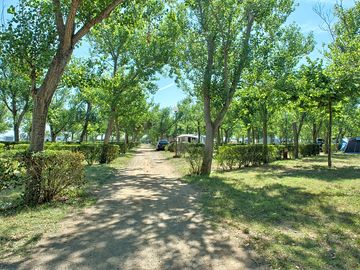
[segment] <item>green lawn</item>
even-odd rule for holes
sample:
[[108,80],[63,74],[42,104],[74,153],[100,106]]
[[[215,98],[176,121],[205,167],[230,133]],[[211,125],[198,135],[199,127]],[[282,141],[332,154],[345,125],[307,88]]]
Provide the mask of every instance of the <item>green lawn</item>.
[[326,157],[322,156],[294,161],[278,161],[264,167],[247,168],[231,172],[214,172],[211,177],[186,177],[186,180],[200,187],[203,192],[202,201],[204,212],[217,224],[230,224],[244,233],[246,241],[244,245],[255,250],[266,262],[276,269],[360,269],[360,155],[346,155],[336,154],[334,158],[335,169],[326,169]]
[[91,205],[96,202],[96,197],[93,192],[103,185],[115,180],[117,169],[125,168],[132,156],[131,152],[113,161],[110,165],[97,165],[87,166],[85,171],[87,183],[82,189],[73,190],[67,194],[68,198],[65,202],[56,201],[33,208],[28,208],[19,206],[15,207],[21,196],[21,190],[10,191],[0,193],[0,260],[5,259],[16,254],[23,255],[41,238],[44,233],[56,231],[59,222],[68,214],[73,211],[80,211],[83,207]]

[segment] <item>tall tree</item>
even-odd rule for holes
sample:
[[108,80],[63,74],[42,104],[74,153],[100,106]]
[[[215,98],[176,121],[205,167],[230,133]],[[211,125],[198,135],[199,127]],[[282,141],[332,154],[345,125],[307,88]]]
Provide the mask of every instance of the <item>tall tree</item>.
[[0,97],[2,101],[6,106],[12,116],[12,122],[14,134],[14,141],[19,143],[20,137],[20,129],[21,125],[26,113],[29,111],[31,102],[30,97],[30,81],[28,77],[18,65],[11,63],[12,59],[6,59],[5,55],[2,55],[2,59],[0,61]]
[[213,155],[214,138],[218,129],[222,122],[242,79],[243,72],[251,60],[251,52],[259,35],[267,35],[280,27],[284,22],[293,9],[293,1],[246,1],[228,0],[224,1],[216,0],[200,0],[198,1],[185,1],[184,7],[187,15],[185,35],[184,40],[187,47],[183,56],[182,66],[187,79],[191,81],[197,94],[198,98],[202,99],[204,108],[204,118],[206,126],[206,139],[201,174],[210,175]]

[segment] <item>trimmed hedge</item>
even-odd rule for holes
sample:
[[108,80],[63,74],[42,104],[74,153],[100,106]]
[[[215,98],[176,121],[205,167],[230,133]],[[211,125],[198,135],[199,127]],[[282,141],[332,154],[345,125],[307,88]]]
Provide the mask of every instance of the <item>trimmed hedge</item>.
[[315,156],[320,154],[320,146],[317,144],[307,144],[305,145],[300,145],[299,148],[299,152],[301,156],[306,157],[311,156]]
[[101,147],[101,151],[99,159],[99,163],[103,164],[105,163],[109,163],[115,159],[119,155],[120,147],[117,145],[112,144],[108,144],[104,145],[102,143]]
[[37,188],[40,195],[39,204],[53,200],[57,196],[61,194],[67,189],[71,187],[78,187],[84,183],[84,167],[83,163],[84,159],[84,155],[78,152],[48,150],[36,153],[8,151],[0,156],[0,190],[14,188],[30,184],[31,179],[30,175],[37,175],[37,179],[41,179],[40,184]]
[[[243,166],[257,166],[264,163],[264,150],[263,145],[225,145],[219,147],[216,157],[218,161],[220,166],[224,169],[229,169],[240,168]],[[268,145],[268,149],[267,153],[269,162],[282,158],[282,154],[284,150],[284,146],[280,145]]]
[[[84,159],[84,155],[78,152],[74,152],[63,150],[62,151],[46,150],[46,151],[35,153],[26,152],[21,155],[18,155],[18,158],[25,167],[27,172],[26,177],[30,177],[26,181],[26,185],[30,185],[33,178],[28,175],[35,175],[41,179],[40,185],[38,188],[38,192],[40,192],[40,198],[39,203],[49,202],[50,201],[70,187],[78,187],[84,184],[84,167],[83,163]],[[38,174],[38,168],[41,168],[39,176]]]

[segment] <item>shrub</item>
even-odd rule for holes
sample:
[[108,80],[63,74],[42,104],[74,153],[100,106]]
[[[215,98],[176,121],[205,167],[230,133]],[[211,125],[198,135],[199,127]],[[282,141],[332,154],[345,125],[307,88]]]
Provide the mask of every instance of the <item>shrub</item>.
[[92,165],[94,162],[99,160],[101,153],[101,145],[97,144],[82,144],[78,146],[78,151],[82,153],[88,165]]
[[50,201],[70,187],[76,187],[82,185],[84,182],[84,168],[83,163],[84,159],[84,155],[78,152],[62,151],[54,151],[49,150],[36,153],[25,152],[20,158],[21,162],[26,166],[28,179],[26,179],[27,185],[31,185],[31,182],[35,175],[40,182],[39,185],[34,189],[30,189],[30,190],[39,192],[39,199],[38,203],[42,203]]
[[190,174],[194,174],[199,175],[201,171],[201,166],[203,158],[204,146],[205,145],[201,144],[197,143],[198,144],[193,143],[189,143],[188,145],[187,143],[187,151],[188,155],[187,158],[186,158],[190,165]]
[[103,164],[105,163],[109,163],[118,157],[120,148],[118,145],[110,144],[105,144],[101,145],[101,153],[99,157],[99,163]]
[[[264,161],[264,145],[228,145],[220,146],[217,153],[216,158],[223,169],[229,169],[240,168],[243,166],[256,166],[262,164]],[[272,161],[279,159],[281,159],[284,148],[283,146],[273,145],[268,145],[267,160]]]
[[305,145],[300,145],[299,148],[299,153],[304,157],[311,156],[315,156],[319,154],[320,152],[320,146],[317,144],[307,144]]
[[16,158],[17,152],[11,151],[7,151],[7,152],[2,154],[0,157],[0,191],[7,189],[15,188],[23,185],[24,181],[24,176],[25,172],[24,168]]
[[5,150],[5,144],[1,143],[0,144],[0,153],[4,152]]

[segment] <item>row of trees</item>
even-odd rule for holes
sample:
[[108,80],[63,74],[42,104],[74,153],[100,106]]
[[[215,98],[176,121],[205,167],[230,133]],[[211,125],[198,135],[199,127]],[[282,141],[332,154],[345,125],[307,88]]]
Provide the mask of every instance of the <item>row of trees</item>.
[[[0,64],[1,112],[7,110],[10,115],[16,140],[19,140],[19,130],[29,115],[30,151],[43,151],[46,123],[50,125],[51,136],[53,140],[60,132],[67,131],[81,141],[104,132],[104,143],[108,144],[114,133],[119,140],[121,131],[138,138],[146,128],[152,138],[159,138],[168,133],[178,121],[187,121],[196,127],[196,131],[199,135],[203,126],[206,139],[202,169],[203,174],[210,174],[215,140],[220,130],[226,131],[228,137],[240,127],[253,134],[260,127],[265,147],[269,133],[273,132],[274,119],[282,119],[285,111],[287,116],[291,116],[291,123],[296,145],[305,122],[313,119],[314,130],[318,130],[325,111],[327,116],[328,141],[332,139],[333,110],[343,103],[349,113],[357,110],[359,79],[359,3],[347,11],[338,4],[335,10],[338,21],[334,26],[325,20],[333,39],[326,54],[326,62],[311,61],[299,68],[300,61],[313,50],[314,42],[312,35],[303,35],[297,25],[284,24],[294,8],[294,0],[260,1],[212,0],[163,1],[81,0],[63,1],[59,0],[45,1],[19,0],[18,6],[12,6],[7,10],[9,18],[1,29]],[[196,106],[189,99],[178,107],[194,106],[194,110],[186,111],[181,108],[174,121],[168,121],[171,111],[152,106],[146,102],[148,95],[156,90],[156,75],[165,71],[171,76],[175,76],[179,85],[188,91]],[[73,52],[85,35],[92,51],[88,59],[72,59]],[[28,202],[36,201],[36,187],[39,176],[35,173],[27,185]],[[5,128],[2,120],[0,128]]]

